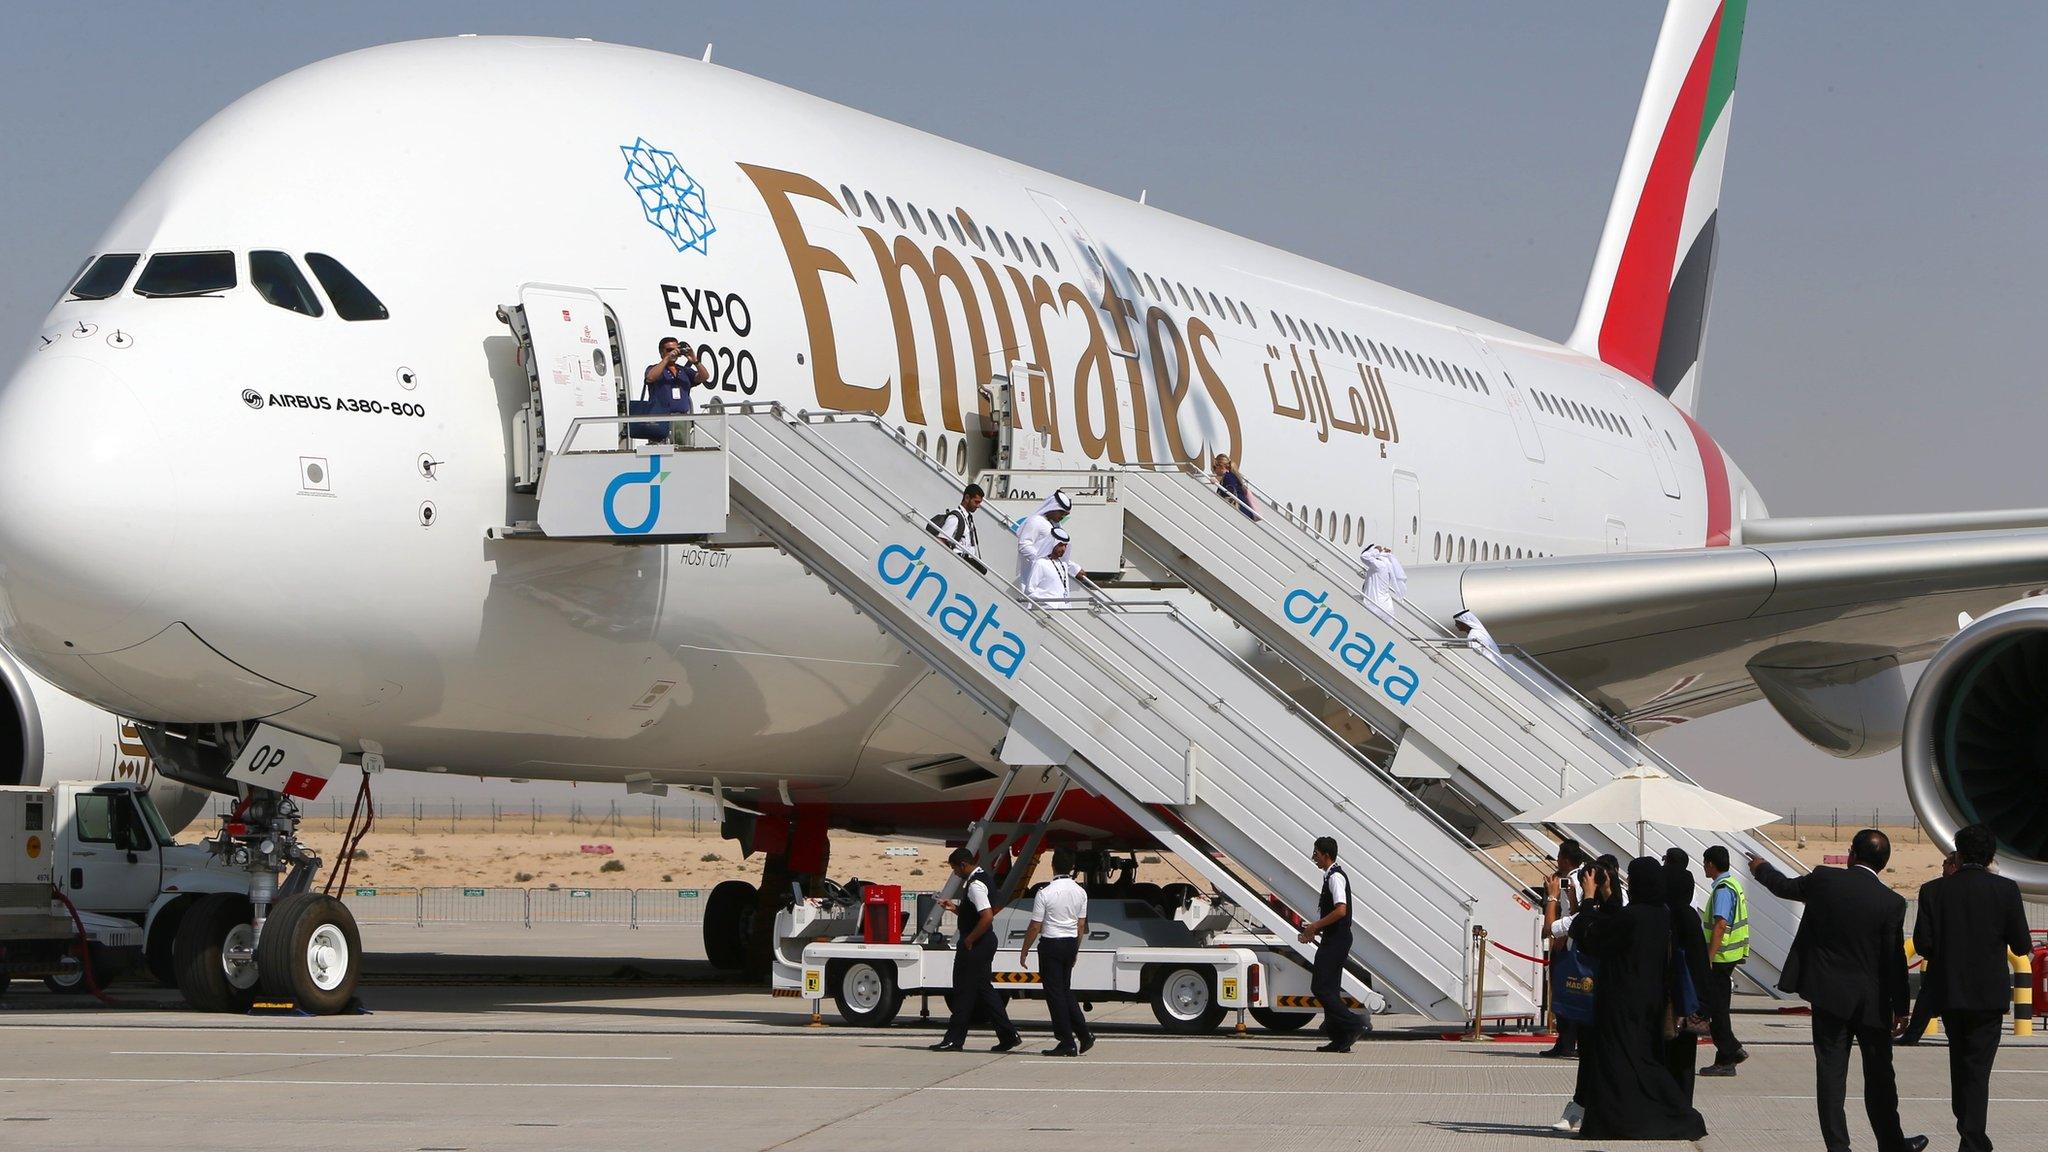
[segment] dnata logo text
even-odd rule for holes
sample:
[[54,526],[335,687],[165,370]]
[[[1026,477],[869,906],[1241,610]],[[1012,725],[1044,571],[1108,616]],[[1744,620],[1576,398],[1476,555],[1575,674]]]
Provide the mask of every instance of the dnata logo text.
[[[602,506],[605,522],[612,533],[623,535],[647,534],[652,531],[660,517],[663,483],[670,474],[662,470],[663,456],[650,455],[644,470],[630,469],[613,478],[605,489]],[[648,485],[645,516],[636,523],[629,524],[622,521],[616,508],[620,495],[630,486]]]
[[1289,592],[1283,601],[1283,611],[1289,623],[1306,627],[1310,638],[1319,641],[1327,640],[1328,650],[1395,702],[1406,705],[1420,685],[1413,667],[1397,662],[1395,640],[1377,641],[1362,630],[1355,629],[1347,618],[1327,606],[1329,592],[1311,593],[1304,587]]
[[916,606],[923,596],[930,595],[926,615],[937,620],[940,628],[1006,679],[1013,677],[1026,657],[1028,646],[1017,634],[1004,629],[993,600],[985,606],[963,593],[951,590],[945,576],[924,563],[925,548],[891,544],[876,557],[876,571],[885,584],[904,588],[904,599]]

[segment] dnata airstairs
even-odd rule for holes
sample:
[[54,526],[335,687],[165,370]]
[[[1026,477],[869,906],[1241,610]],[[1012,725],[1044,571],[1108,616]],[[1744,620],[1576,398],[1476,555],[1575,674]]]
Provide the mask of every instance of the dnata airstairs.
[[[1505,951],[1491,950],[1480,976],[1476,930],[1519,952],[1536,953],[1539,925],[1521,883],[1397,781],[1171,605],[1111,599],[1077,585],[1077,598],[1057,605],[1032,604],[1015,591],[1011,528],[988,506],[980,513],[987,570],[952,553],[924,530],[930,516],[956,503],[961,482],[889,428],[866,416],[796,415],[774,405],[743,405],[689,419],[665,418],[688,430],[657,447],[620,451],[616,417],[579,418],[546,456],[533,535],[562,539],[658,543],[758,530],[1009,726],[998,755],[1012,766],[1057,766],[1114,805],[1282,939],[1293,942],[1295,930],[1265,896],[1312,919],[1321,878],[1307,854],[1316,836],[1335,835],[1355,894],[1353,962],[1376,978],[1375,987],[1442,1021],[1468,1018],[1477,995],[1487,1016],[1526,1016],[1540,1012],[1542,969]],[[1210,498],[1193,511],[1207,521],[1237,514]]]
[[[1390,769],[1398,779],[1445,777],[1464,799],[1498,821],[1581,793],[1646,766],[1686,780],[1682,772],[1535,662],[1512,654],[1498,655],[1449,636],[1435,621],[1402,601],[1389,614],[1372,610],[1361,598],[1363,572],[1356,560],[1322,535],[1285,516],[1268,500],[1258,520],[1218,497],[1213,483],[1182,471],[1161,469],[1087,473],[1031,473],[1031,479],[1097,489],[1122,508],[1126,541],[1221,609],[1308,676],[1318,688],[1367,721],[1396,751]],[[1772,991],[1797,927],[1796,905],[1769,899],[1750,902],[1752,956],[1746,974]],[[1704,833],[1660,827],[1649,830],[1642,847],[1654,855],[1673,845],[1686,849],[1695,867],[1709,843],[1725,844],[1739,869],[1746,851],[1765,857],[1791,875],[1805,868],[1760,833]],[[1631,824],[1564,826],[1594,854],[1610,852],[1625,860],[1639,855],[1638,828]]]

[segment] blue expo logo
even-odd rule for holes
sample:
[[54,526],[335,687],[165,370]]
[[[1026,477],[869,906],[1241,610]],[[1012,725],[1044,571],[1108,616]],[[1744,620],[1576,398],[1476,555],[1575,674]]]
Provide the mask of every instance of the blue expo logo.
[[[670,474],[662,469],[662,456],[649,456],[645,471],[629,470],[613,478],[606,488],[602,505],[602,511],[607,525],[611,532],[622,535],[646,534],[652,531],[660,516],[663,484]],[[629,486],[642,484],[649,485],[646,515],[636,524],[626,524],[617,516],[616,505],[619,495]]]
[[618,147],[625,159],[624,180],[637,196],[647,220],[667,236],[678,252],[693,250],[708,253],[708,239],[717,231],[708,212],[705,191],[680,164],[674,153],[653,147],[644,138],[637,138],[632,144]]

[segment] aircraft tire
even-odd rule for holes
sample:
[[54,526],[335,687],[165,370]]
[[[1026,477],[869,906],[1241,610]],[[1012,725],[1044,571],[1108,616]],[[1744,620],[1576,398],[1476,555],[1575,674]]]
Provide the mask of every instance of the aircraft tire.
[[205,896],[181,919],[172,947],[179,991],[194,1010],[212,1012],[246,1011],[255,999],[259,984],[255,963],[234,965],[226,960],[226,949],[253,933],[251,905],[245,896],[231,893],[216,893]]
[[720,971],[737,972],[745,968],[748,938],[755,925],[758,893],[754,884],[740,880],[725,880],[715,886],[706,901],[703,928],[703,936],[706,955],[711,964]]
[[262,988],[267,996],[290,1001],[302,1010],[318,1015],[330,1015],[342,1011],[352,1001],[361,972],[363,959],[359,931],[351,911],[339,900],[323,893],[297,893],[278,903],[266,924],[256,957]]

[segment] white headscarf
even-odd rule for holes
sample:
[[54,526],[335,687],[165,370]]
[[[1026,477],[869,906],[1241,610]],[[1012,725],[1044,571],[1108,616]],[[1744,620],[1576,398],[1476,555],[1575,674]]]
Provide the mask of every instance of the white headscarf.
[[1454,623],[1463,627],[1467,633],[1467,638],[1477,645],[1496,653],[1500,652],[1498,644],[1473,612],[1468,609],[1459,611],[1454,617]]
[[1046,516],[1055,511],[1063,513],[1071,512],[1072,506],[1072,498],[1061,489],[1057,489],[1034,510],[1033,516]]

